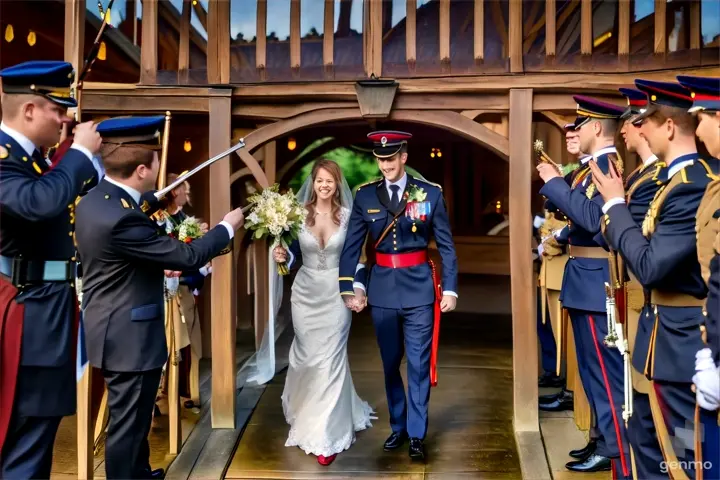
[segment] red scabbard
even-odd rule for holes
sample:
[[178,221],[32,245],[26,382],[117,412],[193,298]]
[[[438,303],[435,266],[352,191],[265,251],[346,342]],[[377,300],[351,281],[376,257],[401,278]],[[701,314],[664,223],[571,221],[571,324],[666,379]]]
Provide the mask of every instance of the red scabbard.
[[17,288],[5,279],[0,279],[0,452],[2,450],[9,428],[17,383],[17,379],[20,361],[22,333],[24,314],[24,305],[15,303],[14,299],[18,292]]
[[431,386],[433,387],[437,386],[438,382],[437,368],[438,356],[439,342],[442,294],[440,281],[434,264],[432,260],[429,261],[432,272],[432,277],[435,295],[433,322],[433,333],[431,347],[430,374]]

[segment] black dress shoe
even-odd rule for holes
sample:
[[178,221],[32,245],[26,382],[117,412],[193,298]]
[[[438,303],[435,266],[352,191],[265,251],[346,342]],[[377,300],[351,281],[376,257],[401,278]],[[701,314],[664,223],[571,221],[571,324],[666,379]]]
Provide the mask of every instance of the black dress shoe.
[[407,432],[393,432],[384,443],[384,450],[389,451],[394,450],[402,446],[408,438]]
[[583,461],[572,461],[566,464],[566,468],[571,471],[580,472],[588,472],[611,471],[611,459],[606,457],[594,454],[591,454],[588,458]]
[[563,389],[561,391],[556,393],[538,396],[538,400],[540,404],[545,403],[551,403],[561,397],[566,397],[570,399],[575,398],[573,392]]
[[418,438],[411,438],[410,441],[409,451],[409,455],[412,460],[425,460],[425,450],[424,445],[422,440]]
[[539,388],[557,387],[561,387],[565,385],[565,380],[561,377],[557,376],[553,373],[549,372],[545,372],[539,377],[538,384]]
[[588,444],[584,447],[580,449],[576,449],[569,452],[569,456],[578,459],[583,460],[587,459],[590,455],[594,453],[597,447],[597,442],[595,439],[591,439]]
[[150,474],[150,478],[153,479],[163,479],[165,474],[165,473],[164,469],[160,468],[162,469],[157,469],[153,470]]
[[573,397],[570,393],[562,392],[554,401],[546,403],[539,403],[538,408],[542,411],[556,411],[573,410],[574,406]]

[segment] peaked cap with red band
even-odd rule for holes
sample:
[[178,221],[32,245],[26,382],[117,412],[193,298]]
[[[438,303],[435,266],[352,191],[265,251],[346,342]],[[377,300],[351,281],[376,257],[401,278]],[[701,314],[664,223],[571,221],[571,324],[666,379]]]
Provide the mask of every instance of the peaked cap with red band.
[[645,110],[648,105],[648,101],[647,94],[639,90],[628,88],[619,88],[620,93],[627,99],[627,107],[621,118],[625,119],[638,114]]
[[706,110],[711,111],[720,111],[720,78],[685,76],[677,76],[678,82],[683,86],[690,90],[693,103],[689,111],[693,112]]
[[637,79],[635,81],[637,88],[646,93],[648,97],[648,108],[632,120],[634,124],[640,124],[646,118],[656,111],[658,105],[680,108],[686,110],[692,107],[691,91],[677,83],[661,82]]
[[373,154],[378,158],[389,158],[395,155],[401,150],[402,146],[407,144],[408,140],[412,138],[412,134],[399,131],[375,131],[377,132],[372,132],[367,135],[368,139],[374,143]]
[[581,95],[577,95],[572,98],[577,102],[577,107],[576,111],[578,116],[574,122],[576,130],[592,119],[604,119],[617,120],[624,114],[624,109],[613,104],[607,103],[594,98]]

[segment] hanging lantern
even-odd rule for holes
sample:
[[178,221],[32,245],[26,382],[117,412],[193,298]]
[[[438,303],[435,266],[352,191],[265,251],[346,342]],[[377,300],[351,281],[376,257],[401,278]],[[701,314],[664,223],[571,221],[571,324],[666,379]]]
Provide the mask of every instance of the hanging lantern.
[[296,149],[297,145],[297,143],[295,139],[291,137],[291,138],[288,139],[288,143],[287,146],[288,150],[292,151]]
[[35,45],[37,40],[36,37],[36,35],[34,31],[30,30],[28,35],[27,40],[28,43],[31,47]]
[[14,30],[12,25],[7,25],[4,36],[5,40],[9,43],[13,41],[14,37]]
[[502,206],[501,201],[497,201],[496,204],[496,213],[502,213]]
[[106,60],[106,56],[107,54],[106,49],[106,45],[104,41],[101,41],[100,45],[99,46],[98,54],[97,58],[100,60]]
[[190,152],[192,148],[192,147],[191,143],[189,139],[186,139],[184,143],[184,151],[186,152]]

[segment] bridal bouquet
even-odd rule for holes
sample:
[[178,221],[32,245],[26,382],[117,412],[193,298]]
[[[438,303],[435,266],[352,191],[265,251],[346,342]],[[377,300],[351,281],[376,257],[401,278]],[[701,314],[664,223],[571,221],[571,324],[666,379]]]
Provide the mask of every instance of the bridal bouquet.
[[[194,240],[200,238],[205,232],[202,224],[197,218],[190,216],[186,217],[182,222],[178,223],[174,222],[168,212],[164,211],[157,222],[160,226],[164,226],[167,235],[180,241],[186,243],[190,243]],[[179,278],[176,276],[165,276],[165,290],[167,299],[175,296],[179,287]]]
[[[285,194],[279,193],[279,185],[275,184],[265,189],[259,194],[252,195],[248,200],[251,207],[251,213],[245,218],[245,228],[254,231],[253,238],[260,239],[267,235],[273,238],[271,249],[281,244],[286,250],[292,241],[298,238],[299,233],[305,221],[307,213],[303,205],[299,203],[291,189]],[[286,263],[278,264],[278,273],[286,276],[289,272]]]

